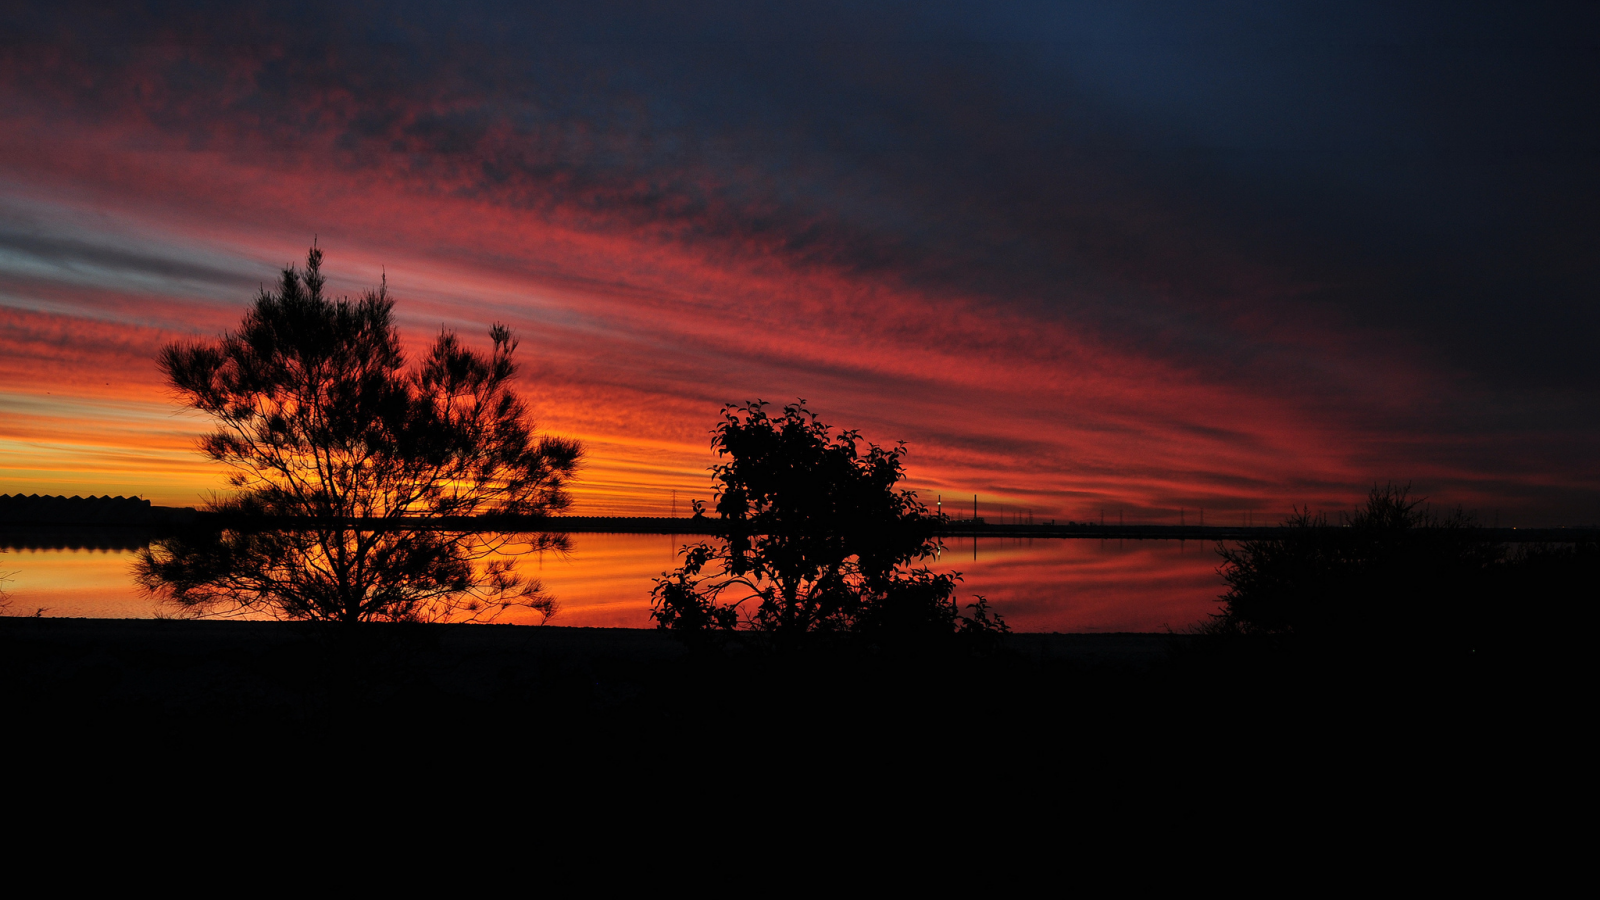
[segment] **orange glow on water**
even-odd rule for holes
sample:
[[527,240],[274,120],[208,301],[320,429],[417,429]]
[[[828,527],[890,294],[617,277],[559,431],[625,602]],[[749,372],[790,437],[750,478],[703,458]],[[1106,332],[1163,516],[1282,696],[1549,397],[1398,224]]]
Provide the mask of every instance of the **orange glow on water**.
[[[981,539],[973,560],[971,541],[951,540],[941,559],[927,561],[935,571],[963,573],[957,596],[962,607],[983,594],[1015,631],[1159,631],[1196,624],[1215,610],[1221,583],[1215,571],[1217,559],[1209,546],[1162,541],[1114,543],[1097,541]],[[666,535],[577,534],[570,553],[522,556],[518,571],[539,580],[560,605],[551,625],[648,628],[651,579],[676,566],[682,537]],[[0,556],[0,572],[16,573],[8,584],[12,614],[29,615],[41,607],[47,617],[150,618],[162,610],[154,601],[140,595],[130,579],[133,551],[23,549]],[[542,616],[530,610],[512,610],[495,621],[537,625]]]
[[70,549],[58,550],[14,549],[0,556],[0,575],[8,576],[3,587],[9,595],[9,615],[29,616],[111,618],[152,618],[161,610],[155,601],[140,596],[130,576],[135,554],[129,550]]

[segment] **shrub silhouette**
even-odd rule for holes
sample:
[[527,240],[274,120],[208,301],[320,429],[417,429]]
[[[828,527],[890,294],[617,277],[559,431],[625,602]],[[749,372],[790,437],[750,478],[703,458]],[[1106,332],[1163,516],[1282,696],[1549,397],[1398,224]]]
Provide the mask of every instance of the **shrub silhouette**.
[[1225,633],[1298,635],[1303,637],[1376,640],[1425,636],[1454,643],[1468,642],[1487,611],[1489,577],[1505,558],[1504,546],[1485,538],[1471,517],[1460,511],[1438,516],[1409,494],[1409,486],[1373,486],[1364,505],[1333,525],[1322,515],[1299,509],[1283,523],[1290,532],[1281,538],[1242,542],[1237,548],[1219,547],[1224,563],[1218,568],[1228,588],[1212,630]]
[[655,581],[652,616],[660,628],[683,631],[746,628],[775,633],[838,632],[889,634],[948,634],[957,631],[1005,631],[1005,624],[980,598],[973,618],[960,617],[953,597],[957,575],[936,574],[912,563],[933,555],[939,545],[933,535],[935,520],[909,490],[902,490],[904,445],[889,449],[865,442],[853,430],[835,434],[800,402],[785,406],[781,415],[769,416],[762,400],[724,408],[711,445],[724,461],[713,466],[724,544],[702,543],[685,548],[683,565]]
[[[153,543],[137,561],[136,578],[145,590],[191,612],[206,614],[262,610],[286,618],[340,621],[426,621],[493,614],[515,605],[553,611],[539,584],[518,577],[507,560],[493,557],[508,535],[445,531],[431,526],[439,517],[542,514],[568,505],[564,487],[578,466],[582,448],[574,441],[536,435],[512,386],[514,339],[501,324],[491,328],[492,350],[486,356],[464,347],[452,332],[442,331],[420,363],[407,369],[385,284],[354,301],[325,298],[320,249],[311,248],[304,271],[286,267],[276,291],[262,290],[237,330],[214,342],[175,343],[162,350],[160,366],[188,407],[210,414],[217,428],[201,440],[201,452],[228,467],[237,495],[208,504],[229,527],[180,535]],[[540,535],[529,540],[547,547],[561,539]]]

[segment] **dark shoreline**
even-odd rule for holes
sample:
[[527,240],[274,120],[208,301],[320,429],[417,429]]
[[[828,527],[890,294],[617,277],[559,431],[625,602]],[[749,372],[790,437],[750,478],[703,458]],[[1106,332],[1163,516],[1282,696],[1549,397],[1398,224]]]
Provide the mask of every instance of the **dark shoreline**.
[[[1139,682],[1158,669],[1186,637],[1168,634],[1014,634],[978,651],[944,644],[865,651],[850,643],[811,642],[798,651],[777,651],[760,636],[736,636],[712,646],[695,646],[653,629],[499,625],[366,625],[353,629],[314,623],[204,620],[4,618],[0,618],[0,675],[11,688],[13,718],[40,732],[204,730],[219,727],[311,732],[343,727],[503,729],[557,721],[584,731],[773,727],[804,720],[846,730],[876,728],[888,707],[896,719],[960,722],[1056,695],[1061,674]],[[982,695],[999,700],[996,710],[983,710]]]
[[[1122,526],[1060,525],[1006,525],[952,521],[932,533],[941,538],[1070,539],[1112,541],[1183,541],[1210,542],[1317,538],[1319,530],[1276,526],[1258,527],[1134,525]],[[193,510],[181,523],[21,521],[0,519],[0,549],[88,549],[133,550],[147,546],[150,541],[187,528],[217,528],[241,524]],[[423,528],[447,531],[505,531],[518,532],[682,535],[687,538],[714,537],[722,533],[717,520],[603,517],[552,517],[533,519],[463,519],[407,520],[386,523],[356,522],[359,528]],[[1563,544],[1600,542],[1600,528],[1477,528],[1472,532],[1477,539],[1504,544]],[[257,521],[247,523],[250,528],[293,528],[311,524],[293,520]]]
[[[0,616],[0,633],[13,637],[27,635],[73,641],[132,640],[200,641],[229,640],[281,641],[339,626],[312,622],[232,619],[187,619]],[[671,633],[652,628],[512,624],[504,623],[438,623],[417,625],[366,624],[358,627],[367,630],[422,630],[435,633],[442,639],[476,648],[516,647],[530,649],[563,646],[613,646],[620,651],[634,651],[644,647],[671,646],[681,651],[685,644]],[[1174,644],[1189,640],[1186,635],[1169,632],[1016,632],[1000,638],[1005,647],[1034,656],[1131,662],[1152,658]]]
[[[140,739],[162,743],[224,732],[286,736],[519,739],[530,734],[562,734],[585,745],[635,746],[639,740],[707,741],[802,733],[810,740],[928,740],[1096,754],[1181,744],[1199,748],[1277,732],[1448,727],[1486,713],[1505,689],[1490,673],[1511,671],[1487,656],[1448,658],[1419,654],[1416,666],[1376,666],[1363,658],[1310,665],[1280,652],[1212,646],[1198,636],[1160,633],[1012,634],[990,643],[941,640],[870,646],[854,639],[806,641],[784,648],[761,636],[740,635],[694,644],[651,629],[497,625],[367,625],[352,629],[311,623],[153,619],[63,619],[2,617],[0,621],[0,675],[10,690],[10,721],[20,734],[50,740]],[[1417,716],[1419,690],[1428,697],[1426,715]]]

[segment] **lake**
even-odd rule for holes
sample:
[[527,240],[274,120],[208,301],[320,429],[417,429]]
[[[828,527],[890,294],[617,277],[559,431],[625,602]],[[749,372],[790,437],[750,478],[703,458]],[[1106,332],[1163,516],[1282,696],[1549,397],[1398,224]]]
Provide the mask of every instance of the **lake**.
[[[1015,630],[1049,632],[1155,632],[1195,625],[1217,609],[1217,597],[1223,591],[1214,543],[1190,541],[1107,541],[1074,539],[950,538],[939,558],[925,561],[934,571],[962,573],[957,592],[963,607],[981,593]],[[675,552],[687,540],[682,536],[622,534],[572,534],[570,554],[528,555],[518,565],[526,574],[539,578],[561,605],[552,625],[649,628],[650,578],[676,566]],[[140,595],[129,574],[136,550],[127,540],[62,541],[56,546],[39,546],[39,540],[9,541],[0,563],[10,601],[8,614],[107,618],[151,618],[161,611],[156,602]],[[501,617],[503,622],[538,621],[537,613]]]

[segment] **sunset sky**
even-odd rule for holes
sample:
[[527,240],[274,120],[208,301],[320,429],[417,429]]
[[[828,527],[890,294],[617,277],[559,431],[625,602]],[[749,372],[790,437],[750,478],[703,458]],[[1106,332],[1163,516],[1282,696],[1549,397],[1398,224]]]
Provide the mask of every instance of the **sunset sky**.
[[589,452],[572,513],[657,515],[710,493],[708,434],[724,402],[805,398],[823,419],[883,444],[905,440],[912,487],[987,515],[1167,522],[1205,508],[1207,525],[1279,519],[1294,504],[1347,509],[1374,481],[1408,482],[1435,502],[1515,525],[1600,523],[1600,7],[1592,3],[769,3],[596,3],[539,13],[524,4],[354,3],[0,5],[0,493],[137,494],[161,504],[196,505],[224,481],[192,448],[205,420],[179,411],[154,362],[164,343],[234,328],[257,289],[319,242],[332,286],[352,295],[386,277],[413,352],[446,326],[486,349],[490,324],[507,322],[521,339],[522,387],[542,429],[583,439]]

